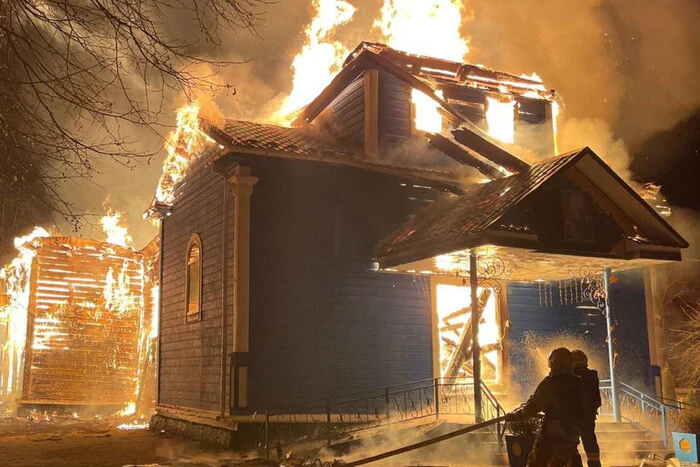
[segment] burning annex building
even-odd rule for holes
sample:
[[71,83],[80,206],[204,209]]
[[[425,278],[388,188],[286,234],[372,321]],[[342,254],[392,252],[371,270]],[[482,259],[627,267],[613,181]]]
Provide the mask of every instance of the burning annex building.
[[[398,423],[409,414],[439,413],[436,404],[458,404],[448,381],[468,379],[471,393],[462,411],[477,420],[506,390],[528,392],[539,375],[539,357],[525,348],[532,339],[542,345],[563,333],[587,348],[603,377],[611,377],[608,361],[626,361],[615,366],[626,381],[646,385],[656,342],[646,310],[644,274],[632,268],[679,259],[687,242],[649,205],[588,147],[556,157],[554,94],[539,81],[466,64],[404,53],[381,44],[362,43],[353,51],[330,84],[297,115],[292,127],[233,120],[216,123],[198,118],[195,106],[182,109],[155,202],[147,214],[161,220],[161,300],[156,424],[227,442],[268,415],[297,421]],[[544,160],[528,164],[506,148],[535,146]],[[375,394],[352,406],[335,404],[343,394]]]
[[152,397],[155,372],[155,345],[152,320],[157,319],[156,304],[151,300],[157,293],[157,238],[140,252],[126,246],[125,229],[117,224],[120,217],[116,215],[103,217],[103,221],[108,237],[106,241],[52,235],[38,227],[31,235],[14,240],[20,255],[0,272],[0,296],[4,297],[0,307],[0,394],[19,414],[31,409],[41,412],[66,411],[78,414],[122,411],[125,415],[136,413],[136,405],[151,406],[147,398]]

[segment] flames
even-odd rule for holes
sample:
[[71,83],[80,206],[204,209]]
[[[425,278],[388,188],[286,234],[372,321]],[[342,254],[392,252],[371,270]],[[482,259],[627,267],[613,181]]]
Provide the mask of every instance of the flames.
[[486,119],[488,127],[488,131],[489,135],[502,142],[512,144],[515,139],[515,106],[516,102],[507,98],[503,99],[499,99],[491,97],[487,97]]
[[49,232],[41,227],[35,227],[31,233],[14,239],[14,245],[19,255],[0,271],[0,295],[4,295],[6,299],[0,302],[0,322],[5,324],[7,331],[7,338],[0,349],[0,353],[4,356],[0,370],[0,395],[10,395],[18,388],[19,380],[19,374],[25,349],[30,295],[30,287],[31,267],[35,252],[32,246],[37,240],[49,236]]
[[[455,358],[455,354],[459,342],[464,338],[464,334],[471,335],[471,300],[469,287],[445,284],[438,284],[436,288],[436,298],[438,325],[440,376],[445,376],[451,361]],[[478,337],[482,349],[483,379],[498,382],[500,370],[499,363],[499,356],[500,328],[497,317],[497,297],[495,293],[490,293],[483,307]],[[463,377],[471,377],[470,370],[472,361],[469,355],[454,376]],[[482,294],[485,289],[479,288],[478,293]]]
[[200,129],[200,107],[196,102],[183,106],[178,110],[176,119],[177,127],[168,137],[166,144],[167,155],[163,165],[163,171],[160,178],[155,198],[157,203],[172,204],[177,186],[183,179],[192,160],[213,140]]
[[122,212],[110,211],[107,215],[102,217],[100,221],[102,226],[103,232],[107,235],[106,242],[124,247],[128,247],[132,242],[132,238],[128,233],[128,229],[124,221]]
[[463,18],[464,5],[461,0],[385,0],[380,12],[380,17],[375,23],[375,27],[379,28],[385,37],[389,46],[406,52],[460,62],[464,60],[468,53],[468,41],[461,36],[460,29]]
[[[411,99],[414,111],[414,124],[416,129],[422,131],[440,133],[443,129],[443,118],[439,110],[439,105],[436,101],[417,89],[412,89]],[[444,96],[440,90],[435,93],[441,98]]]
[[306,40],[301,50],[295,57],[292,64],[294,72],[292,91],[272,117],[273,122],[283,124],[289,124],[296,112],[315,98],[318,93],[330,83],[334,75],[340,68],[349,51],[342,43],[328,39],[330,35],[338,26],[348,23],[352,18],[356,10],[351,4],[342,0],[313,0],[312,6],[314,15],[312,21],[305,30]]
[[[19,255],[0,271],[0,322],[7,335],[0,335],[0,396],[16,396],[25,393],[33,400],[74,400],[78,403],[92,403],[103,397],[126,397],[132,407],[144,401],[141,380],[154,373],[154,339],[157,335],[157,301],[157,287],[146,273],[146,265],[155,260],[143,253],[121,248],[131,242],[121,214],[113,212],[101,219],[108,242],[52,236],[44,228],[36,228],[31,234],[14,239]],[[102,370],[113,386],[96,392],[84,393],[80,386],[100,385]],[[70,375],[85,375],[84,379]]]

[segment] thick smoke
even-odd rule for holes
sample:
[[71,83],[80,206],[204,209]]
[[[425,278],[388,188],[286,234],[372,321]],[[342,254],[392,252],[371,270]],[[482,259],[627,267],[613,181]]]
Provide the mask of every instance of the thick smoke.
[[[588,144],[629,180],[627,147],[633,147],[653,132],[670,127],[700,104],[700,88],[694,84],[700,69],[700,38],[695,29],[700,19],[700,10],[694,0],[670,0],[662,2],[631,0],[594,0],[587,2],[564,2],[557,0],[525,0],[518,2],[492,2],[484,0],[468,0],[463,17],[463,35],[470,38],[469,61],[516,73],[539,73],[547,86],[555,88],[563,102],[565,117],[560,126],[560,153]],[[291,62],[305,41],[304,30],[311,18],[311,1],[290,1],[266,4],[256,31],[224,32],[220,46],[202,41],[195,48],[216,60],[243,62],[210,70],[218,82],[230,86],[222,91],[213,91],[196,97],[212,101],[227,118],[263,120],[276,110],[291,89],[292,79]],[[140,161],[134,170],[106,160],[99,168],[103,174],[92,181],[66,187],[70,197],[88,212],[101,213],[101,205],[108,193],[115,208],[126,210],[136,244],[141,245],[155,235],[156,230],[141,220],[141,214],[151,201],[161,171],[162,152],[148,162]],[[378,16],[382,2],[375,0],[350,0],[358,10],[351,22],[339,28],[332,36],[351,49],[362,40],[382,41],[381,33],[372,25]],[[161,135],[137,128],[124,128],[122,133],[145,153],[157,150],[174,119],[174,110],[186,99],[172,92],[163,105],[163,125]],[[174,36],[186,34],[193,22],[183,13],[171,10],[164,25]],[[88,227],[82,234],[94,235]]]

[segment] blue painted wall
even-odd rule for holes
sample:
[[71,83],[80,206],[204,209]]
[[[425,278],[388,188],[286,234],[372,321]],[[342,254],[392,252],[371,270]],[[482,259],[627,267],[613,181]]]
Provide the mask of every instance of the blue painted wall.
[[432,360],[430,286],[427,278],[378,273],[371,270],[374,247],[378,241],[406,220],[406,216],[418,209],[421,196],[393,177],[351,169],[301,162],[277,161],[273,164],[253,163],[253,174],[260,178],[252,197],[250,347],[250,400],[252,408],[280,407],[299,410],[322,403],[329,397],[424,379],[432,377]]
[[[571,291],[560,293],[559,283],[541,284],[509,283],[507,289],[510,326],[509,333],[510,380],[513,393],[523,398],[532,392],[539,381],[546,373],[546,357],[551,350],[557,347],[580,348],[588,354],[591,367],[598,370],[601,378],[609,378],[609,372],[606,336],[606,321],[603,313],[592,308],[589,302],[572,299]],[[643,274],[639,271],[626,271],[614,274],[616,281],[611,287],[611,301],[614,315],[617,320],[616,333],[618,357],[617,363],[618,375],[622,380],[642,390],[648,390],[649,357]]]

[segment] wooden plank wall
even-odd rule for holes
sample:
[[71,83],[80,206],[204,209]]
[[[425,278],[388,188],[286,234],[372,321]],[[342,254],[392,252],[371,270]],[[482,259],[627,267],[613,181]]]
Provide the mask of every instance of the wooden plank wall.
[[394,76],[382,70],[379,74],[379,125],[380,151],[385,152],[391,149],[395,144],[400,144],[412,136],[411,90],[410,86]]
[[430,285],[426,278],[382,274],[370,271],[373,249],[377,241],[404,221],[407,215],[425,203],[407,198],[434,197],[431,189],[416,195],[415,188],[401,186],[397,179],[353,169],[325,166],[304,162],[279,162],[274,165],[255,165],[252,173],[260,179],[252,196],[251,333],[250,399],[252,408],[261,410],[267,407],[302,408],[322,403],[327,397],[432,377]]
[[[33,263],[33,295],[30,301],[29,332],[25,360],[25,384],[22,397],[26,401],[49,403],[97,404],[122,404],[133,400],[137,373],[141,304],[144,288],[140,255],[123,248],[94,241],[72,238],[51,237],[41,240],[41,246]],[[109,306],[105,294],[110,273],[115,284],[120,284],[120,274],[124,275],[121,282],[129,296],[123,307]]]
[[317,118],[318,124],[342,142],[349,146],[362,151],[364,147],[365,121],[365,98],[364,75],[361,75],[344,89],[326,108]]
[[[510,359],[511,363],[510,374],[511,382],[515,383],[515,394],[520,389],[520,396],[525,397],[533,391],[540,377],[542,361],[533,361],[533,347],[524,345],[528,342],[539,342],[541,351],[540,358],[546,358],[552,343],[570,347],[582,342],[589,354],[590,366],[598,371],[601,378],[607,378],[609,373],[606,337],[606,322],[602,312],[580,307],[592,305],[585,301],[571,305],[561,304],[558,285],[554,284],[552,292],[553,306],[540,306],[540,290],[537,284],[509,282],[507,288],[507,297],[510,324],[509,335]],[[644,377],[648,374],[649,362],[644,289],[643,279],[638,271],[616,273],[619,281],[612,286],[611,292],[615,314],[619,322],[618,331],[619,375],[623,381],[639,386],[644,384]],[[537,337],[528,339],[528,335]]]
[[[191,173],[183,190],[173,208],[172,215],[165,219],[163,226],[162,312],[161,316],[159,402],[163,404],[214,411],[219,409],[221,346],[221,291],[223,215],[222,216],[224,179],[204,167],[199,167]],[[188,241],[193,233],[198,233],[202,241],[203,274],[202,295],[202,322],[185,324],[185,269]],[[228,213],[229,217],[229,238],[232,238],[232,198],[229,191]],[[228,304],[232,302],[228,286],[226,291],[229,295]]]

